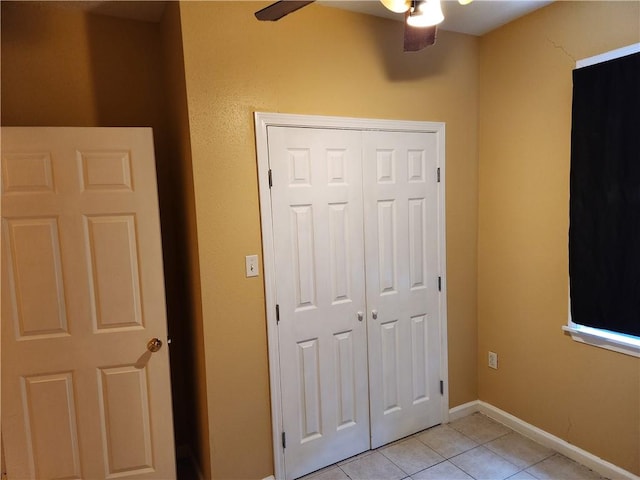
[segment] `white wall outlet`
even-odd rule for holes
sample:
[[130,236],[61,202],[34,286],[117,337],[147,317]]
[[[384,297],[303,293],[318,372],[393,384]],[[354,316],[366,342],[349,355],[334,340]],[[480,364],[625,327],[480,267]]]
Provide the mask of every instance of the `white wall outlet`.
[[494,352],[489,351],[488,354],[488,365],[489,367],[494,369],[498,369],[498,354]]
[[254,277],[259,275],[258,262],[258,255],[250,255],[245,257],[246,271],[246,277]]

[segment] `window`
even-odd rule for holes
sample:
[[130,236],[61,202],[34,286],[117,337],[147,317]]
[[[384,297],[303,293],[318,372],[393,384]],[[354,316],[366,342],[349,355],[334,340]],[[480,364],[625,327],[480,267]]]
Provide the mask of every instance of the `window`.
[[569,270],[570,276],[570,320],[566,330],[570,331],[574,339],[640,357],[640,87],[640,44],[579,62],[573,73],[573,98],[572,119],[570,193]]

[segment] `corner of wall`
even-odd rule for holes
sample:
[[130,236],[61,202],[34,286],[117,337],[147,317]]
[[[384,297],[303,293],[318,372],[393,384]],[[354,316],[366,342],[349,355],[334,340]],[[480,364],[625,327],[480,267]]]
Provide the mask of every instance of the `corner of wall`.
[[182,268],[183,302],[185,324],[180,358],[176,361],[180,374],[188,377],[188,398],[184,396],[182,408],[186,410],[189,434],[187,441],[203,478],[211,479],[211,467],[209,435],[209,418],[207,398],[206,366],[204,357],[203,324],[196,217],[191,148],[191,137],[186,86],[180,6],[179,2],[168,2],[160,25],[161,29],[165,86],[167,94],[168,124],[167,141],[168,153],[172,158],[172,177],[175,185],[173,195],[180,215],[178,243]]

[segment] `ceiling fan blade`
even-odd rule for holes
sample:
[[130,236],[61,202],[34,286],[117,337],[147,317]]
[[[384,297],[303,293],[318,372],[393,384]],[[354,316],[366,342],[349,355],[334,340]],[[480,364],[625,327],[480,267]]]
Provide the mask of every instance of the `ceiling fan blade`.
[[280,0],[256,12],[255,15],[258,20],[265,21],[276,21],[285,16],[313,2],[314,0],[307,1],[287,0]]
[[437,26],[425,27],[412,27],[405,22],[404,31],[404,51],[407,52],[418,51],[426,47],[434,44],[436,40]]

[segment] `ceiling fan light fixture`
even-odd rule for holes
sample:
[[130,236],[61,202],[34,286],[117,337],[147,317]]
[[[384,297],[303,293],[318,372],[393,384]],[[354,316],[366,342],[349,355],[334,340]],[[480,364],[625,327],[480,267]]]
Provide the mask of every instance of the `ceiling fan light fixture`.
[[458,0],[458,3],[461,5],[466,5],[470,4],[473,0]]
[[437,25],[445,19],[441,8],[440,0],[422,0],[413,2],[414,4],[411,8],[409,16],[407,18],[407,24],[413,27],[429,27]]
[[380,0],[381,2],[386,8],[395,13],[403,13],[407,11],[411,6],[411,0]]

